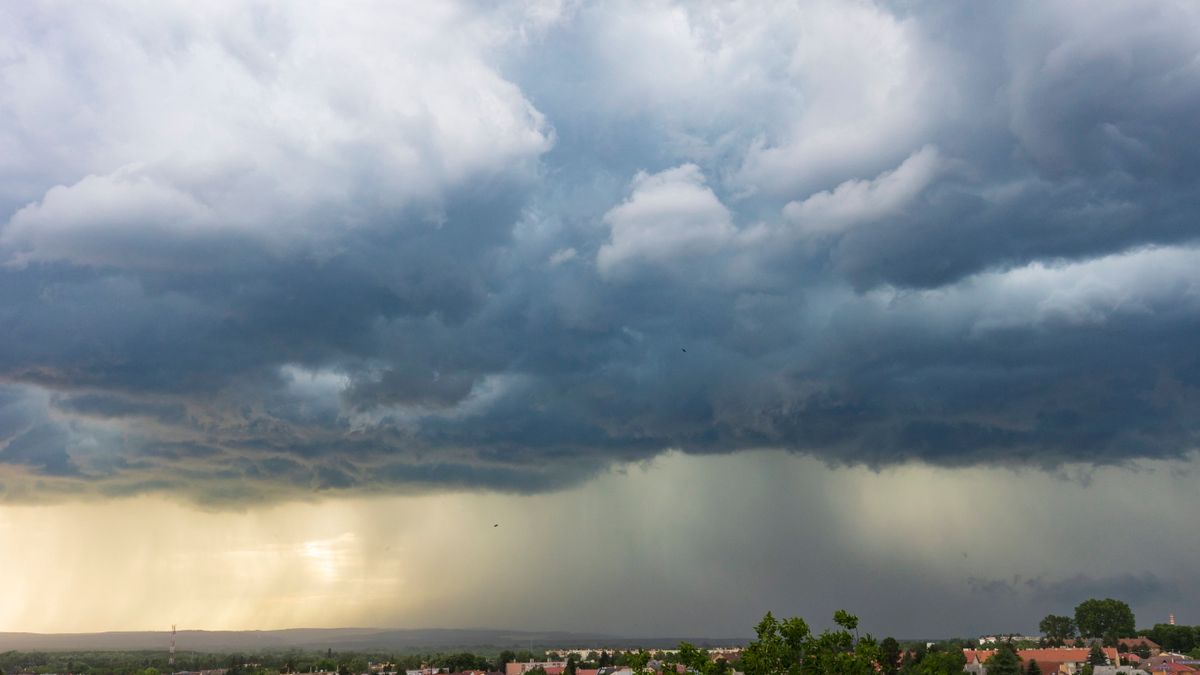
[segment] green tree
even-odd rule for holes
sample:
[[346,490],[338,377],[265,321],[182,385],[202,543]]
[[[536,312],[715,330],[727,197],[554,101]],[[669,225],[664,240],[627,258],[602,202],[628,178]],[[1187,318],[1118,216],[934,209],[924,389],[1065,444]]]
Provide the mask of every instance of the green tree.
[[634,675],[639,675],[647,671],[647,665],[651,659],[651,655],[644,650],[639,649],[637,652],[628,653],[626,660],[628,666],[632,671]]
[[1022,675],[1022,671],[1019,657],[1011,647],[1006,643],[1000,645],[996,651],[985,663],[988,675]]
[[1040,667],[1035,659],[1030,659],[1025,671],[1026,675],[1043,675]]
[[678,647],[678,652],[676,656],[676,661],[687,668],[703,675],[712,675],[716,672],[718,665],[712,661],[709,655],[705,650],[699,649],[693,645],[687,642],[681,642]]
[[1165,624],[1159,623],[1146,633],[1149,638],[1160,645],[1166,651],[1187,652],[1198,646],[1197,629],[1189,626]]
[[[965,655],[960,651],[940,651],[928,653],[916,667],[916,672],[920,675],[962,675],[966,662]],[[989,675],[992,673],[989,667]]]
[[742,661],[746,675],[778,675],[782,673],[798,673],[804,643],[812,637],[807,625],[801,618],[788,619],[780,623],[769,611],[755,628],[757,639],[751,642],[743,652]]
[[576,675],[577,664],[576,663],[575,655],[573,653],[568,656],[564,670],[564,675]]
[[1089,638],[1118,637],[1132,637],[1136,635],[1134,614],[1128,605],[1120,600],[1110,599],[1090,599],[1079,604],[1075,609],[1075,623],[1081,636]]
[[880,642],[880,666],[884,675],[896,675],[901,664],[902,652],[901,648],[897,640],[892,637],[888,637]]
[[852,615],[844,610],[837,610],[834,615],[835,623],[849,631],[854,631],[856,640],[858,636],[857,630],[859,621],[857,616]]
[[852,632],[858,628],[858,617],[839,610],[833,617],[840,630],[825,631],[815,636],[801,618],[795,618],[779,621],[769,612],[756,628],[757,639],[751,642],[743,652],[742,663],[745,675],[876,675],[879,668],[880,648],[868,634],[860,639]]
[[1069,640],[1074,638],[1076,633],[1076,623],[1072,617],[1049,614],[1039,624],[1039,629],[1045,637],[1048,644],[1052,646],[1061,646]]
[[1092,665],[1108,665],[1108,659],[1102,649],[1097,645],[1093,644],[1090,650],[1087,658],[1087,662]]

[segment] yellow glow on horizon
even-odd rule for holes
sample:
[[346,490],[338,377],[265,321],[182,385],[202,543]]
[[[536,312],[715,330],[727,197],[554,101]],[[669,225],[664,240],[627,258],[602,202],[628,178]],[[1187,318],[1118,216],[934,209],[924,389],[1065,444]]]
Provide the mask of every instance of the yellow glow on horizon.
[[[0,630],[51,632],[158,629],[173,623],[207,630],[289,626],[335,626],[361,623],[366,616],[384,618],[422,599],[419,589],[406,588],[400,537],[426,535],[417,528],[399,528],[389,541],[363,515],[395,504],[380,500],[334,500],[318,503],[283,504],[244,512],[204,512],[156,496],[115,501],[0,507],[0,576],[6,580],[6,601],[0,604]],[[425,512],[438,500],[407,500],[400,506],[412,513]]]
[[[1045,552],[1035,573],[1054,573],[1055,565],[1100,577],[1120,566],[1108,556],[1088,556],[1088,541],[1074,535],[1075,518],[1047,518],[1046,513],[1084,513],[1125,532],[1152,516],[1168,530],[1185,531],[1197,500],[1189,478],[1167,466],[1135,473],[1114,468],[1097,471],[1090,484],[1063,481],[1044,473],[906,466],[875,473],[863,468],[831,469],[815,459],[767,452],[693,458],[675,453],[606,474],[573,490],[530,496],[490,493],[453,493],[381,497],[344,497],[249,507],[239,511],[204,510],[159,496],[33,506],[0,505],[0,578],[4,583],[0,631],[65,632],[168,629],[246,630],[300,627],[483,627],[593,629],[564,623],[607,613],[626,621],[628,607],[675,598],[701,599],[713,608],[740,607],[747,602],[731,579],[750,573],[781,574],[780,584],[829,574],[830,560],[874,561],[953,579],[1004,576],[1024,564],[1022,549],[1006,545],[1018,537]],[[817,543],[825,558],[810,556],[790,541]],[[1112,499],[1108,495],[1149,495],[1171,499]],[[1174,575],[1172,557],[1164,556],[1159,572]]]

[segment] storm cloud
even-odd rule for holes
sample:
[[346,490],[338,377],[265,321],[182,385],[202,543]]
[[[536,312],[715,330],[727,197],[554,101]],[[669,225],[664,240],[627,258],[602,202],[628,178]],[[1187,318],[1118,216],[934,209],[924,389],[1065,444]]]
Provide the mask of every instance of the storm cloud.
[[5,499],[38,500],[74,493],[169,492],[216,503],[339,490],[379,491],[478,488],[523,492],[553,490],[670,450],[703,454],[779,448],[838,465],[1111,465],[1188,456],[1200,440],[1200,144],[1200,8],[1189,2],[1055,2],[976,7],[915,3],[559,3],[311,4],[12,6],[0,9],[0,476]]

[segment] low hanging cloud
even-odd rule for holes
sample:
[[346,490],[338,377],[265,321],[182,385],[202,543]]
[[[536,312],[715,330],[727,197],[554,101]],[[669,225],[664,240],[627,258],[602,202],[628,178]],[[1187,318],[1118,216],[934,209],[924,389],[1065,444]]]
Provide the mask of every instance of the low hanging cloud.
[[1108,577],[1096,577],[1080,574],[1055,580],[1048,580],[1042,577],[1023,578],[1019,575],[1006,579],[968,578],[967,585],[972,593],[993,596],[1007,597],[1024,596],[1042,599],[1057,604],[1054,613],[1067,614],[1078,604],[1091,598],[1134,598],[1143,603],[1155,603],[1177,599],[1180,595],[1180,588],[1175,583],[1148,572],[1137,574],[1121,574]]
[[554,489],[669,449],[712,454],[767,447],[814,455],[832,464],[1085,465],[1188,456],[1200,437],[1200,360],[1192,344],[1200,326],[1200,159],[1194,143],[1200,99],[1200,15],[1190,3],[1062,3],[1013,4],[988,10],[822,2],[707,10],[674,3],[538,3],[271,7],[254,3],[206,9],[167,3],[148,13],[119,4],[68,11],[38,6],[0,9],[6,52],[0,82],[0,481],[9,500],[160,491],[216,503],[336,490]]

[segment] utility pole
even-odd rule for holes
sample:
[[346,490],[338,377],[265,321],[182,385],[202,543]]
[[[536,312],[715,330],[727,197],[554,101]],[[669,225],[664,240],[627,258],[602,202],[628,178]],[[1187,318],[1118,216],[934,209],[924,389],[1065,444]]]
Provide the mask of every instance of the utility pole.
[[172,627],[170,652],[168,664],[173,670],[175,663],[176,641],[176,627],[173,623]]

